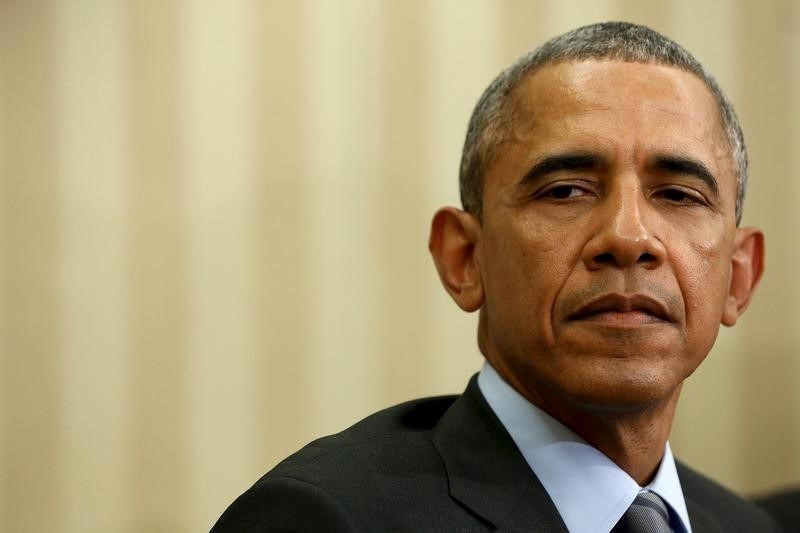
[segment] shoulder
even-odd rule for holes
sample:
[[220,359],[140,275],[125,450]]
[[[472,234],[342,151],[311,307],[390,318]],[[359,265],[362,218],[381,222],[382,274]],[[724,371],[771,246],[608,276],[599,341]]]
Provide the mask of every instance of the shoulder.
[[[338,480],[352,472],[361,475],[374,464],[389,465],[398,463],[397,468],[409,467],[409,451],[425,454],[430,445],[430,433],[443,414],[455,400],[457,396],[441,396],[410,401],[375,413],[339,433],[315,440],[280,463],[261,479],[265,480],[278,476],[290,476],[322,482]],[[402,455],[403,461],[396,460]]]
[[781,531],[772,519],[764,511],[718,483],[683,464],[676,461],[678,473],[692,524],[694,529],[695,524],[717,524],[712,528],[696,528],[700,531],[705,530],[731,532],[776,532]]
[[268,479],[263,478],[254,486],[236,499],[212,528],[211,533],[278,531],[314,531],[322,524],[331,532],[357,531],[349,512],[323,488],[316,485],[311,482],[286,476],[274,476]]
[[214,528],[213,532],[275,530],[290,526],[292,531],[311,531],[323,523],[329,531],[367,530],[370,518],[378,524],[392,519],[393,510],[420,508],[447,491],[446,475],[440,459],[430,440],[432,430],[457,396],[442,396],[411,401],[375,413],[342,432],[316,440],[283,461],[260,479],[228,508]]
[[419,464],[435,453],[430,442],[431,431],[456,398],[456,396],[441,396],[414,400],[375,413],[339,433],[315,440],[283,461],[258,482],[281,476],[287,476],[311,481],[326,486],[345,484],[350,476],[358,476],[359,483],[363,484],[370,478],[389,472],[394,474],[407,470],[430,466]]

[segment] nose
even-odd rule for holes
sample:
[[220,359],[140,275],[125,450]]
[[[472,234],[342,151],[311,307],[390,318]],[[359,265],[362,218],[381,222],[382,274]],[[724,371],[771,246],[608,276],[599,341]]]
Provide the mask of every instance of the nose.
[[646,200],[636,186],[610,195],[603,200],[595,213],[596,221],[594,234],[585,246],[583,258],[585,264],[591,271],[607,267],[627,268],[638,265],[650,269],[656,268],[663,263],[666,253],[663,243],[653,234],[652,227],[656,222],[649,212]]

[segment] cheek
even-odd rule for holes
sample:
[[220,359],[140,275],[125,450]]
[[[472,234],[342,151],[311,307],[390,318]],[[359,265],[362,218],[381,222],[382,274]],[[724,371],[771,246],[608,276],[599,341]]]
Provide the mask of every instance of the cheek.
[[549,323],[554,301],[574,265],[566,235],[531,221],[522,220],[517,224],[511,224],[495,230],[487,241],[492,245],[483,250],[484,260],[486,307],[491,317],[499,318],[502,314],[508,322],[523,323],[540,330],[548,331],[545,325]]
[[682,274],[680,281],[686,308],[687,327],[691,330],[705,331],[719,328],[725,303],[727,298],[730,281],[730,261],[726,252],[725,243],[706,241],[691,247],[690,260],[686,261],[680,266]]

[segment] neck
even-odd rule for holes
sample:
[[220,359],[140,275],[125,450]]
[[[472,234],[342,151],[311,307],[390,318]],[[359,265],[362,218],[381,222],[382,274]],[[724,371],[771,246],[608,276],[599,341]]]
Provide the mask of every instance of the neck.
[[546,409],[550,415],[554,417],[612,460],[632,477],[642,487],[651,482],[657,471],[664,454],[677,402],[679,390],[666,401],[638,410],[619,412],[596,410],[579,410],[561,409],[556,412]]
[[549,391],[532,390],[510,376],[501,374],[506,381],[529,401],[563,424],[613,461],[633,478],[642,487],[651,482],[657,471],[663,457],[680,391],[680,385],[661,398],[635,405],[608,407],[575,402]]

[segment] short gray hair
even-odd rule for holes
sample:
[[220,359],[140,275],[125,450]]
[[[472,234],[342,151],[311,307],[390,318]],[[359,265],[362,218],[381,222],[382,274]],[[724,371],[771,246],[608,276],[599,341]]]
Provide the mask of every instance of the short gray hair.
[[713,94],[719,106],[722,123],[731,151],[732,160],[737,177],[736,224],[740,224],[747,181],[748,160],[741,126],[730,102],[714,79],[690,53],[670,39],[647,27],[625,22],[605,22],[582,27],[555,37],[523,56],[499,75],[486,89],[478,101],[470,120],[463,150],[460,168],[460,190],[462,204],[465,210],[482,219],[484,173],[498,143],[504,139],[514,112],[511,94],[521,81],[543,66],[572,60],[603,59],[670,66],[692,73],[702,80]]

